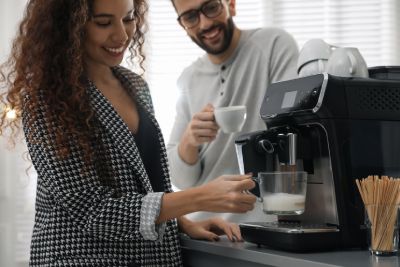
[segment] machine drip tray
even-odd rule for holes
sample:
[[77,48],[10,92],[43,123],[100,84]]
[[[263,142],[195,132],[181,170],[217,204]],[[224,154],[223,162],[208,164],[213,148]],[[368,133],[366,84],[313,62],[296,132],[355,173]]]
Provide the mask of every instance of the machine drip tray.
[[260,245],[263,245],[279,249],[298,252],[306,252],[326,250],[337,248],[340,242],[340,231],[336,226],[320,224],[304,224],[292,222],[251,222],[247,223],[241,223],[239,224],[242,236],[246,241]]
[[242,223],[241,226],[253,227],[259,229],[259,228],[271,231],[290,233],[311,233],[332,232],[337,232],[340,230],[335,226],[331,226],[324,224],[306,224],[294,222],[251,222],[249,223]]

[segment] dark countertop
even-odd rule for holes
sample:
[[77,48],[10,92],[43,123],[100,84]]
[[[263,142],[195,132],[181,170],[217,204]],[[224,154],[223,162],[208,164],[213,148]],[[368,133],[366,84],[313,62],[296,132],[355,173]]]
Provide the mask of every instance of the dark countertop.
[[266,247],[258,247],[254,244],[246,242],[230,242],[226,237],[222,237],[220,241],[216,242],[212,242],[196,240],[191,239],[182,234],[181,241],[185,266],[195,267],[199,266],[204,267],[222,266],[231,267],[239,266],[252,267],[271,266],[280,267],[288,267],[292,266],[299,267],[362,267],[400,267],[400,256],[394,256],[389,257],[383,256],[378,257],[372,255],[366,250],[358,250],[336,251],[312,253],[294,253],[270,249]]

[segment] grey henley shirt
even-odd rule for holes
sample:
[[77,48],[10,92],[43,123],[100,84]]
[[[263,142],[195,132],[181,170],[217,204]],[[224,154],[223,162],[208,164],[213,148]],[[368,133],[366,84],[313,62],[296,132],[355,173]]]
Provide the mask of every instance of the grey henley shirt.
[[[235,151],[234,141],[239,135],[249,132],[265,129],[266,127],[259,114],[260,107],[267,88],[270,83],[296,77],[295,69],[297,61],[298,51],[297,44],[291,35],[278,28],[261,28],[263,29],[245,30],[241,31],[239,43],[234,53],[227,61],[220,64],[213,64],[206,54],[184,70],[178,81],[180,96],[176,106],[176,118],[167,148],[171,171],[171,180],[176,187],[183,189],[203,184],[223,174],[239,174],[239,169]],[[238,105],[245,105],[247,109],[247,119],[241,132],[232,134],[226,134],[219,130],[215,140],[200,147],[199,160],[195,165],[187,165],[180,157],[177,150],[181,137],[193,115],[201,110],[207,103],[211,103],[215,107]],[[264,215],[258,202],[256,208],[245,214],[221,214],[198,212],[187,216],[192,219],[205,219],[211,216],[220,216],[228,220],[237,222],[244,221],[271,221],[271,216]]]

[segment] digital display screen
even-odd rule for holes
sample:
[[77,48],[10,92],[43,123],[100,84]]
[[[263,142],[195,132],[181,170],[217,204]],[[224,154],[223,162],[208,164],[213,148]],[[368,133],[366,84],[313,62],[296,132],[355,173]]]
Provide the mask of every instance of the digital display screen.
[[297,91],[289,91],[291,92],[286,92],[284,95],[281,107],[282,109],[286,108],[290,108],[294,106],[295,101],[297,93]]

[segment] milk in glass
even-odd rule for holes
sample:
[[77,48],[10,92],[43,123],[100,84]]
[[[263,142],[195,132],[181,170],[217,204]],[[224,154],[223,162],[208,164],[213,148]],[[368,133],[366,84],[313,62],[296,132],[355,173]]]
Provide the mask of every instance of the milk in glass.
[[271,193],[273,194],[268,194],[264,195],[263,200],[263,209],[265,212],[284,213],[288,213],[292,212],[294,213],[303,212],[305,207],[305,195],[301,194],[276,193]]

